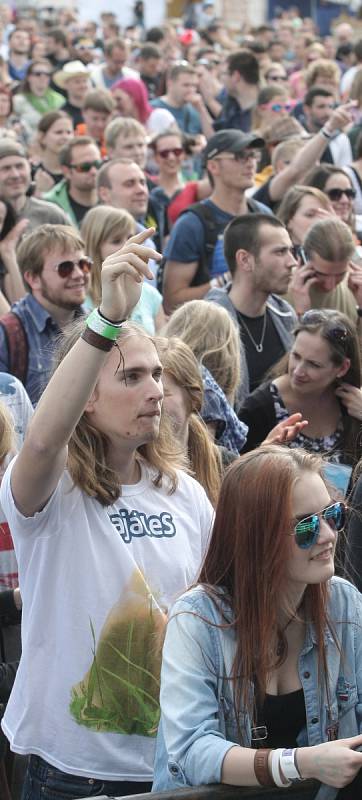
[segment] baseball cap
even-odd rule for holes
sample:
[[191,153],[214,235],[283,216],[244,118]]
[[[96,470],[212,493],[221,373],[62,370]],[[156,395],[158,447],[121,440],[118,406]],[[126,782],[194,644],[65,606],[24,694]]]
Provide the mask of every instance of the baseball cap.
[[21,144],[17,142],[10,139],[3,138],[0,142],[0,159],[10,156],[19,156],[26,159],[26,154]]
[[233,129],[224,129],[211,136],[203,152],[203,160],[205,164],[210,160],[220,153],[225,152],[238,153],[249,147],[262,148],[264,145],[264,139],[252,133],[245,133],[239,130]]

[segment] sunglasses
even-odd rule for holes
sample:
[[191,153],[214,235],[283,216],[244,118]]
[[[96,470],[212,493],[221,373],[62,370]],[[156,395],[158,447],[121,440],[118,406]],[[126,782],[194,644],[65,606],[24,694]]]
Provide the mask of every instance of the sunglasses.
[[307,549],[311,547],[317,542],[320,531],[320,519],[322,518],[334,532],[339,532],[344,528],[346,517],[346,505],[342,502],[336,502],[326,508],[321,512],[312,514],[298,521],[294,528],[292,535],[295,535],[296,545],[302,549]]
[[55,270],[62,279],[66,279],[72,274],[73,270],[77,267],[81,270],[84,275],[86,275],[90,272],[93,262],[90,258],[86,257],[82,257],[77,261],[73,261],[69,260],[61,262],[54,267]]
[[34,71],[29,74],[33,76],[39,77],[43,76],[50,77],[50,73],[45,71]]
[[179,148],[170,148],[162,150],[157,151],[157,155],[164,159],[167,159],[171,154],[175,156],[176,157],[180,157],[184,152],[184,151],[182,147],[177,147]]
[[300,322],[303,324],[309,325],[325,323],[329,323],[330,326],[324,335],[328,338],[334,340],[344,347],[348,339],[348,332],[346,328],[339,324],[335,324],[328,314],[322,311],[314,310],[309,310],[302,315]]
[[101,160],[93,160],[95,161],[88,162],[84,162],[81,164],[76,165],[74,164],[70,164],[69,167],[73,169],[77,172],[80,173],[84,173],[88,172],[94,167],[99,170],[103,163]]
[[295,104],[290,102],[291,103],[275,103],[265,104],[264,108],[278,113],[284,110],[285,111],[289,113],[293,110]]
[[287,76],[273,75],[268,75],[267,78],[267,80],[276,81],[274,82],[286,81],[284,82],[288,81],[288,77]]
[[356,191],[352,187],[345,189],[335,188],[330,190],[326,192],[327,195],[331,201],[339,201],[344,194],[349,200],[354,200],[356,196]]
[[246,163],[250,158],[258,162],[259,162],[261,158],[261,150],[243,150],[243,151],[235,153],[228,155],[221,155],[213,159],[214,161],[221,160],[229,160],[236,161],[242,163]]

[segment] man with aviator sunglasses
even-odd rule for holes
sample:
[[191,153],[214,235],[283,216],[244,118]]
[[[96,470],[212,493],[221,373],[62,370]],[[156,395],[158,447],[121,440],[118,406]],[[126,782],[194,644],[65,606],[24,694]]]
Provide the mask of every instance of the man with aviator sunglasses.
[[[83,243],[77,231],[72,226],[58,225],[44,225],[22,240],[17,253],[19,267],[29,291],[22,299],[12,305],[11,311],[17,325],[5,329],[0,317],[0,371],[15,374],[15,370],[21,367],[23,372],[16,375],[23,383],[33,404],[36,404],[47,382],[51,368],[54,347],[63,329],[84,313],[83,304],[86,296],[92,262],[85,256]],[[18,358],[14,364],[14,346],[17,350]]]
[[44,195],[45,199],[57,205],[64,210],[75,227],[79,227],[86,213],[97,204],[98,200],[96,184],[98,171],[102,165],[101,155],[99,149],[92,138],[88,136],[81,136],[70,139],[60,152],[60,161],[65,178],[58,183],[48,192]]

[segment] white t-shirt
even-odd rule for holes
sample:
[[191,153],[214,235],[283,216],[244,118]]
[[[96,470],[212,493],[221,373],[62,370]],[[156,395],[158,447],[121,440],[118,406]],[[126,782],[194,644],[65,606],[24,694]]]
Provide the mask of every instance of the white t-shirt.
[[[0,400],[10,411],[14,423],[15,439],[15,450],[12,455],[19,450],[24,440],[26,430],[34,411],[31,402],[23,385],[17,378],[10,374],[0,372]],[[8,523],[2,508],[0,504],[0,591],[18,587],[18,572],[13,543]],[[8,456],[0,467],[0,483],[6,467],[12,458]]]
[[107,780],[151,781],[158,710],[158,660],[153,656],[161,616],[159,607],[166,608],[195,579],[206,547],[212,519],[212,508],[202,487],[186,473],[178,473],[179,485],[173,494],[153,486],[151,469],[143,465],[141,481],[134,485],[123,486],[121,499],[106,509],[73,485],[66,471],[47,506],[33,517],[25,519],[14,506],[10,487],[11,463],[4,477],[1,489],[1,500],[12,530],[19,567],[19,580],[23,603],[22,636],[23,652],[13,691],[2,724],[14,752],[37,754],[56,767],[68,773]]

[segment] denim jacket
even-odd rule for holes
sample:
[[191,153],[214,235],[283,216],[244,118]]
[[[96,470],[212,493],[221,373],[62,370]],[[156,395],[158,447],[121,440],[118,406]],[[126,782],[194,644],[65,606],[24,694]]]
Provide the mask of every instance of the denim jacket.
[[[221,612],[202,587],[198,586],[185,594],[177,601],[171,612],[165,640],[161,680],[161,719],[157,741],[153,790],[158,791],[188,785],[197,785],[220,782],[223,759],[230,748],[239,741],[237,723],[234,710],[230,674],[235,652],[235,635],[232,627],[216,627],[232,619],[231,610],[225,603]],[[299,674],[304,693],[306,713],[306,725],[298,737],[298,746],[316,745],[329,740],[354,736],[362,732],[362,595],[349,582],[334,577],[330,582],[329,616],[340,644],[339,650],[329,630],[324,633],[329,673],[330,705],[328,705],[325,688],[318,677],[318,654],[315,630],[312,625],[307,625],[304,645],[299,658]],[[239,713],[239,722],[244,746],[251,747],[251,718],[241,706]],[[317,795],[318,800],[333,800],[339,790],[322,784]]]

